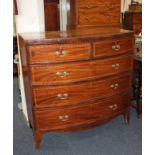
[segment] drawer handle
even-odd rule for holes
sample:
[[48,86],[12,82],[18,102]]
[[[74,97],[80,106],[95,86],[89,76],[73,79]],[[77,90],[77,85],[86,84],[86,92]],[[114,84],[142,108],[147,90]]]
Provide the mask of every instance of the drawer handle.
[[90,5],[86,5],[86,8],[89,9],[94,8]]
[[119,84],[118,83],[110,85],[110,88],[117,89],[119,86]]
[[57,117],[59,118],[59,120],[63,121],[67,121],[69,119],[69,115],[61,115]]
[[117,104],[113,104],[115,105],[110,105],[109,108],[114,111],[114,110],[118,109],[118,108]]
[[57,76],[62,78],[68,76],[69,74],[69,72],[64,71],[62,72],[56,72],[56,74]]
[[56,51],[55,53],[56,55],[61,57],[65,56],[68,52],[65,50],[61,50],[63,51]]
[[114,5],[111,5],[110,7],[109,5],[109,9],[114,9]]
[[120,50],[121,46],[119,45],[112,45],[112,49],[116,51]]
[[69,94],[65,93],[63,94],[57,94],[57,97],[62,100],[67,99],[69,96]]
[[92,18],[93,17],[85,17],[85,21],[86,19],[89,23]]
[[112,63],[112,68],[117,69],[119,69],[120,65],[119,63],[114,63],[113,65]]

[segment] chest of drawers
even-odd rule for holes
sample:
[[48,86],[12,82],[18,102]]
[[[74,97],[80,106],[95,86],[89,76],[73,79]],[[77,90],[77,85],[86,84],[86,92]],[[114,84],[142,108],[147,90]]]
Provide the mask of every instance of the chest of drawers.
[[78,30],[74,30],[66,32],[52,32],[38,33],[20,34],[19,39],[24,81],[29,121],[34,133],[35,147],[39,148],[43,133],[52,131],[67,132],[80,131],[101,125],[106,122],[118,116],[123,114],[126,123],[130,122],[129,121],[130,97],[131,87],[131,76],[133,61],[133,34],[131,31],[116,29],[99,29]]

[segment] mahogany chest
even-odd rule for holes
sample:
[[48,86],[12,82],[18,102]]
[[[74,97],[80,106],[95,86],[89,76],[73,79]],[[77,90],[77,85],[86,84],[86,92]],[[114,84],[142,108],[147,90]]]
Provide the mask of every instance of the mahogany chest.
[[120,115],[124,115],[125,123],[129,122],[130,99],[131,89],[131,77],[133,62],[133,33],[129,30],[97,28],[96,29],[78,30],[73,30],[65,32],[28,33],[19,35],[20,51],[21,55],[27,106],[29,119],[34,135],[35,147],[39,148],[43,133],[52,131],[67,132],[86,130],[100,125]]

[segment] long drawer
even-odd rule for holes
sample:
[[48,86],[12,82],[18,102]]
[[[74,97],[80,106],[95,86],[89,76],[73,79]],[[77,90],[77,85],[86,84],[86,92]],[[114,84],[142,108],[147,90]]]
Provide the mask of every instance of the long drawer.
[[83,43],[79,44],[75,43],[76,44],[63,44],[45,45],[40,45],[30,46],[29,48],[29,52],[30,64],[43,63],[47,63],[52,62],[50,63],[57,62],[64,62],[76,60],[85,60],[89,59],[91,50],[91,46],[90,43]]
[[94,57],[102,57],[116,55],[124,53],[126,53],[132,50],[133,52],[133,38],[129,37],[130,38],[116,39],[112,39],[114,40],[110,39],[105,41],[97,41],[93,43],[94,55]]
[[72,63],[66,64],[46,65],[34,66],[31,67],[31,76],[32,80],[31,80],[33,85],[39,85],[60,84],[68,82],[74,82],[78,81],[91,79],[95,78],[104,77],[111,75],[113,75],[131,70],[132,66],[132,55],[123,55],[125,56],[120,56],[113,58],[104,59],[100,60],[89,61]]
[[120,94],[116,96],[114,96],[106,100],[98,100],[89,104],[87,104],[77,107],[73,107],[61,109],[56,109],[39,111],[35,111],[36,125],[38,130],[51,130],[67,128],[68,127],[81,125],[88,124],[92,123],[98,120],[104,120],[111,117],[117,113],[124,110],[129,106],[130,98],[130,93],[128,92],[126,93]]
[[57,86],[43,87],[33,88],[33,93],[35,102],[35,108],[46,107],[54,107],[59,106],[72,105],[91,100],[97,98],[103,98],[109,96],[111,96],[115,94],[123,91],[130,88],[130,86],[131,78],[129,74],[125,74],[125,75],[118,76],[110,78],[81,83],[79,84],[73,84],[69,85]]

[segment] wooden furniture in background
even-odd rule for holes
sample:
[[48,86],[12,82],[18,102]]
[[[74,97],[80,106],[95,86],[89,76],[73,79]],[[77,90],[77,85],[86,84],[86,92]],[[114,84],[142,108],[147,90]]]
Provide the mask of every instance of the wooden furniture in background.
[[134,108],[136,108],[138,118],[139,118],[142,112],[142,59],[139,57],[135,56],[134,59],[134,71],[136,75],[134,82],[134,91],[135,101],[133,105]]
[[14,12],[15,15],[18,15],[18,11],[17,2],[16,0],[13,0],[13,4]]
[[124,29],[133,30],[135,34],[140,34],[138,33],[142,32],[142,12],[135,12],[127,11],[126,13],[125,11],[123,23],[123,27]]
[[17,64],[14,63],[15,56],[18,55],[18,51],[17,42],[17,36],[13,36],[13,74],[16,75],[17,75],[18,71]]
[[114,28],[119,27],[120,29],[120,15],[121,9],[120,11],[121,1],[119,0],[68,0],[68,4],[70,4],[70,10],[68,10],[68,29],[86,28],[91,27],[116,27]]
[[120,115],[124,115],[125,123],[129,123],[130,100],[133,59],[133,34],[131,31],[116,29],[95,28],[97,29],[75,30],[64,32],[54,32],[21,34],[19,37],[20,48],[26,96],[29,120],[33,130],[35,142],[35,147],[39,148],[43,134],[52,131],[67,132],[80,131],[101,125]]
[[131,5],[130,3],[129,8],[128,10],[132,12],[142,12],[142,4],[138,2],[131,1]]
[[142,37],[138,36],[136,36],[135,43],[134,61],[134,75],[133,73],[134,77],[133,83],[134,93],[134,101],[136,102],[133,102],[132,106],[136,109],[138,118],[139,118],[142,112]]
[[60,28],[60,22],[59,7],[59,0],[44,0],[44,8],[45,24],[45,29],[46,31],[50,31],[59,30]]

